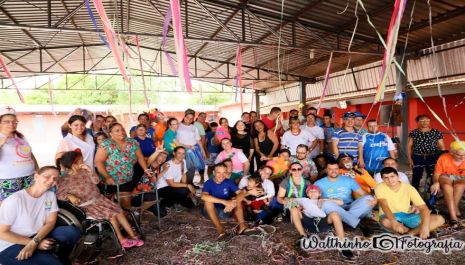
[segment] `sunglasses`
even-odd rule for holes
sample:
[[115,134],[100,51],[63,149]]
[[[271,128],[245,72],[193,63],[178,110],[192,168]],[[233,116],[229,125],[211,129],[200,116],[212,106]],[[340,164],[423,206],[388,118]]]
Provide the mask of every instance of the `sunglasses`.
[[290,171],[294,172],[298,171],[302,171],[304,169],[302,168],[291,168]]

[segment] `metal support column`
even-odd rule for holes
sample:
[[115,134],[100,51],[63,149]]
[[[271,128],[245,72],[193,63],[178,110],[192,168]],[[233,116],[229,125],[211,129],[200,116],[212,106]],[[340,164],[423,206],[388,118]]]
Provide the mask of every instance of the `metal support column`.
[[[403,163],[407,163],[407,158],[406,153],[407,155],[408,129],[408,124],[407,122],[409,113],[408,100],[406,92],[407,81],[407,77],[404,75],[396,68],[396,95],[403,93],[405,94],[405,98],[403,98],[402,105],[402,114],[403,120],[400,127],[398,127],[398,135],[400,142],[398,147],[399,151],[399,160]],[[402,64],[402,68],[405,74],[407,74],[407,70],[406,59],[404,59],[404,63]],[[396,59],[399,63],[402,60],[401,56],[397,56]]]
[[306,114],[306,107],[307,109],[306,102],[306,97],[307,99],[306,90],[306,84],[307,84],[305,80],[304,79],[300,79],[299,85],[300,87],[300,93],[299,106],[302,106],[301,111],[301,113],[304,117]]
[[257,113],[257,119],[260,119],[260,98],[259,91],[256,90],[254,91],[255,95],[255,109]]

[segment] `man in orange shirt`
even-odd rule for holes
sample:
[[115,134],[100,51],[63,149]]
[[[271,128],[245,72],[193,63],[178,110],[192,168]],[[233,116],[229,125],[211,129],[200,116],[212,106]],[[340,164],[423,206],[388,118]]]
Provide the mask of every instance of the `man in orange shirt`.
[[[375,180],[372,177],[366,170],[362,168],[358,168],[354,167],[353,163],[353,159],[350,155],[346,154],[341,154],[338,158],[339,170],[339,174],[342,175],[348,176],[354,179],[367,194],[371,194],[373,190],[377,184]],[[356,196],[353,198],[357,198]]]
[[274,107],[269,111],[271,112],[267,115],[261,118],[261,119],[265,125],[268,129],[268,130],[272,130],[279,139],[284,133],[284,130],[282,126],[281,115],[281,109],[278,107]]
[[462,217],[459,208],[459,204],[465,189],[465,141],[453,141],[450,146],[450,153],[441,154],[436,164],[433,179],[433,184],[431,187],[431,192],[434,196],[441,188],[443,191],[445,200],[449,211],[450,219],[449,223],[454,226],[455,226],[459,223],[457,219]]

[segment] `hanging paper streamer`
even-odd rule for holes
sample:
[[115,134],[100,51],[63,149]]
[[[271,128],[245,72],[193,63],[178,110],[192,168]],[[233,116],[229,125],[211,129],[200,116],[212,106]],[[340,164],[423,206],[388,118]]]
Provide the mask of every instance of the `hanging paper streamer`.
[[331,52],[326,71],[325,78],[323,85],[323,88],[317,108],[317,113],[319,112],[323,99],[325,96],[327,89],[330,77],[331,63],[332,65],[333,52]]
[[1,54],[0,55],[0,69],[3,69],[3,73],[4,72],[6,77],[8,77],[11,81],[16,90],[16,91],[21,102],[21,103],[25,103],[24,98],[21,93],[9,69],[5,63]]
[[375,98],[375,102],[379,102],[383,98],[387,80],[389,69],[393,61],[395,54],[398,36],[399,31],[401,22],[406,6],[407,0],[396,0],[395,2],[394,9],[392,14],[387,36],[386,42],[386,46],[383,59],[380,76],[380,82],[376,91]]
[[147,94],[146,86],[145,82],[144,73],[142,61],[142,56],[140,51],[139,38],[137,34],[135,37],[135,39],[136,45],[139,58],[139,63],[141,72],[141,76],[143,85],[144,93],[144,100],[147,107],[148,108],[150,107],[150,103]]
[[174,39],[176,48],[177,60],[180,78],[185,82],[181,82],[187,92],[192,93],[192,86],[189,73],[189,69],[187,57],[187,52],[183,35],[182,30],[179,0],[170,0],[172,16],[173,26]]
[[111,25],[111,23],[106,14],[106,12],[101,0],[93,0],[94,5],[100,18],[102,22],[104,31],[106,35],[106,38],[114,57],[115,57],[118,67],[124,79],[128,83],[130,83],[130,79],[128,75],[119,52],[118,46],[115,42],[115,40],[120,40],[121,47],[125,46],[122,41],[122,40],[117,37],[116,34]]
[[168,30],[169,30],[170,22],[172,19],[172,13],[170,8],[168,8],[165,16],[163,28],[162,41],[162,49],[165,56],[166,57],[173,75],[176,76],[178,75],[174,61],[170,54],[166,51],[166,46]]
[[48,75],[48,89],[49,99],[51,106],[52,113],[55,119],[57,119],[57,115],[54,108],[54,104],[52,91],[53,89],[52,85],[52,81],[50,75]]
[[242,63],[242,50],[240,46],[238,45],[236,53],[236,71],[235,90],[235,100],[237,103],[238,89],[240,92],[240,96],[241,110],[243,113],[243,103],[242,84],[242,69],[241,71]]
[[453,133],[455,133],[455,129],[454,128],[450,117],[448,113],[446,99],[443,95],[442,92],[441,86],[439,82],[439,76],[438,71],[436,67],[439,64],[434,43],[433,37],[432,16],[432,9],[431,5],[430,0],[427,1],[429,8],[429,18],[430,38],[432,54],[432,60],[434,60],[432,64],[433,70],[436,80],[438,93],[441,99],[444,112],[448,120],[449,125],[452,130]]
[[87,11],[91,19],[94,26],[97,31],[100,38],[107,48],[110,49],[109,45],[105,38],[102,34],[99,28],[96,20],[91,8],[89,0],[85,0],[85,3]]
[[256,82],[252,81],[252,87],[251,100],[251,104],[250,111],[254,110],[253,109],[254,104],[255,92],[256,92],[255,89],[255,83]]
[[[460,141],[456,133],[452,131],[448,128],[445,123],[433,109],[426,102],[416,86],[408,79],[407,80],[408,84],[412,87],[414,91],[419,98],[425,105],[431,113],[440,124],[443,127],[448,131],[452,132],[452,136],[456,141]],[[367,20],[370,26],[374,29],[377,34],[378,37],[384,48],[386,48],[386,44],[383,39],[382,36],[375,26],[372,22],[364,5],[362,1],[363,0],[358,0],[358,1],[363,9],[367,17]],[[407,76],[401,65],[394,58],[393,61],[399,71],[402,75]],[[375,104],[374,102],[372,106]]]

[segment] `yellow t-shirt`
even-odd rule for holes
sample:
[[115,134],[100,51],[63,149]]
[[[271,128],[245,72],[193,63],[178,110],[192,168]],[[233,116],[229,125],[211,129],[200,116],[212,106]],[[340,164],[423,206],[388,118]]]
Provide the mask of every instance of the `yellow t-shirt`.
[[[388,186],[386,183],[382,183],[376,186],[375,190],[375,194],[378,199],[385,199],[392,213],[396,213],[401,212],[408,213],[411,203],[416,206],[424,205],[425,203],[415,188],[409,184],[401,182],[401,188],[396,192],[390,188]],[[383,214],[381,207],[380,208],[380,214]]]

